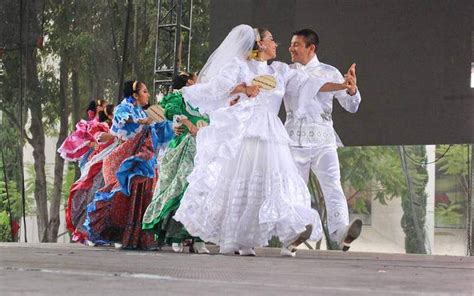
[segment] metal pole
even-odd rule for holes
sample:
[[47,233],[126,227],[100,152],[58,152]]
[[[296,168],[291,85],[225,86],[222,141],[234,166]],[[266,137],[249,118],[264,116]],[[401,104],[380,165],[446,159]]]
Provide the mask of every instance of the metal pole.
[[157,0],[157,15],[156,30],[155,49],[155,56],[153,74],[154,79],[153,84],[153,100],[155,100],[157,93],[155,79],[156,81],[156,73],[158,61],[159,47],[159,35],[160,31],[159,27],[160,23],[161,7],[161,0]]
[[182,13],[182,0],[176,0],[176,20],[175,29],[174,56],[174,62],[173,77],[175,77],[179,74],[180,64],[180,53],[181,53],[180,49],[181,45],[181,35]]

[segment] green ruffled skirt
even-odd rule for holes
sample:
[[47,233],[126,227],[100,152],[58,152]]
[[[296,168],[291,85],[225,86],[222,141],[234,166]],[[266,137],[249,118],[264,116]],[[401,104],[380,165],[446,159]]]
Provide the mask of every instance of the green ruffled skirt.
[[142,224],[142,229],[154,232],[161,244],[170,244],[174,242],[182,242],[183,240],[193,238],[187,232],[181,223],[174,220],[173,217],[180,204],[181,199],[188,185],[186,178],[192,172],[194,165],[194,157],[196,153],[196,146],[194,137],[189,134],[174,148],[169,149],[163,158],[160,165],[159,180],[154,192],[154,196],[143,217]]

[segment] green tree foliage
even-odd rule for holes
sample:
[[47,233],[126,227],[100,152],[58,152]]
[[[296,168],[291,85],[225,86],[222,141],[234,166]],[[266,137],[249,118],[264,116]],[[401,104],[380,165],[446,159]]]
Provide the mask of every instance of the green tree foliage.
[[210,38],[210,0],[193,0],[193,36],[191,46],[191,71],[197,72],[201,70],[208,58],[210,53],[210,46],[209,42]]
[[462,207],[460,204],[456,203],[449,203],[451,204],[444,203],[440,203],[436,205],[435,211],[436,219],[442,221],[440,222],[444,225],[458,225],[462,224],[462,220],[463,216],[461,213]]
[[[396,146],[374,146],[370,147],[345,147],[338,150],[341,169],[341,180],[348,202],[353,205],[353,209],[360,214],[370,213],[365,201],[372,199],[372,202],[379,202],[385,205],[390,199],[401,197],[404,214],[401,223],[406,236],[406,251],[410,253],[425,253],[424,244],[424,221],[426,212],[426,197],[425,190],[427,179],[426,168],[422,165],[411,163],[407,163],[410,183],[413,194],[409,194],[407,178],[403,170],[399,151]],[[310,191],[315,198],[315,202],[323,221],[323,226],[326,237],[328,249],[337,249],[336,245],[328,239],[329,235],[327,228],[323,194],[317,181],[312,174],[309,184]],[[427,156],[423,146],[411,146],[406,148],[407,152],[419,160],[423,160]],[[421,232],[415,232],[415,224],[421,225]],[[413,206],[416,212],[413,216]]]
[[10,224],[9,215],[7,211],[0,211],[0,242],[8,242],[12,241],[11,230]]
[[[462,189],[464,193],[467,197],[469,188],[468,183],[468,163],[469,159],[468,150],[468,144],[462,145],[452,145],[450,148],[449,145],[441,145],[437,147],[437,153],[438,157],[442,157],[438,163],[439,170],[443,173],[447,175],[452,176],[457,180],[459,185]],[[441,153],[445,154],[444,153],[448,148],[449,150],[443,157]]]
[[[341,181],[346,192],[352,192],[347,198],[350,203],[354,198],[356,202],[361,199],[373,196],[375,200],[383,204],[392,199],[401,195],[405,183],[403,173],[400,166],[400,161],[396,147],[390,146],[375,146],[370,147],[346,147],[338,150],[340,160],[341,172]],[[367,209],[362,209],[362,204],[359,202],[358,208],[362,211],[367,211]]]
[[436,189],[444,193],[449,193],[449,200],[444,203],[436,203],[435,213],[438,224],[443,226],[458,227],[465,225],[463,218],[468,217],[466,210],[470,209],[468,203],[469,187],[469,155],[468,145],[441,145],[437,147],[437,157],[440,158],[437,167],[441,180]]

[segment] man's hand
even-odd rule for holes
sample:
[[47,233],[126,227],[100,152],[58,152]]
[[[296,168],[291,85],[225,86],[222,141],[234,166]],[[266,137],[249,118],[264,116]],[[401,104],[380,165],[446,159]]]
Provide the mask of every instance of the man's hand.
[[347,72],[344,76],[347,84],[348,86],[348,92],[351,96],[356,94],[357,92],[357,84],[356,69],[356,65],[354,62],[350,67]]

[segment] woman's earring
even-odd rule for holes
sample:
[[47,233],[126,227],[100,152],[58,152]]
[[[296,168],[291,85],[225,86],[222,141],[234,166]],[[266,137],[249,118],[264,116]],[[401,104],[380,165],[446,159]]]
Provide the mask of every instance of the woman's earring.
[[259,47],[259,51],[264,51],[268,48],[267,47],[263,45]]

